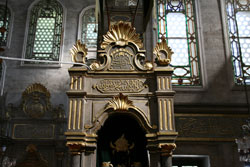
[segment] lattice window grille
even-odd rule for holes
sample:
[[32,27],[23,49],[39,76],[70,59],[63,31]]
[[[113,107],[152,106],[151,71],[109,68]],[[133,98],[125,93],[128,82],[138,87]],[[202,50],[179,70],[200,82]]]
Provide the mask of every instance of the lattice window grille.
[[63,9],[61,5],[55,0],[43,0],[36,4],[31,11],[29,26],[29,30],[27,42],[26,53],[26,58],[40,60],[47,60],[58,61],[59,59],[61,46],[62,36]]
[[199,59],[198,52],[197,39],[195,19],[194,6],[194,0],[158,0],[158,7],[157,11],[158,15],[158,36],[159,42],[163,36],[167,39],[168,44],[172,49],[174,53],[171,64],[174,66],[174,72],[172,81],[173,85],[184,85],[193,86],[202,85],[201,80]]
[[95,8],[91,8],[87,10],[86,10],[82,18],[82,43],[87,44],[85,45],[89,48],[97,48],[97,39],[98,25],[96,24],[95,13]]
[[6,10],[6,6],[4,5],[0,5],[0,28],[4,27],[6,31],[4,33],[0,33],[0,46],[6,46],[7,44],[7,40],[9,32],[9,27],[11,14],[9,9],[7,7],[7,12]]
[[229,33],[229,37],[231,48],[232,61],[233,65],[234,72],[235,82],[237,85],[241,85],[245,82],[243,82],[244,76],[247,84],[250,84],[250,0],[225,0],[226,5],[227,19]]

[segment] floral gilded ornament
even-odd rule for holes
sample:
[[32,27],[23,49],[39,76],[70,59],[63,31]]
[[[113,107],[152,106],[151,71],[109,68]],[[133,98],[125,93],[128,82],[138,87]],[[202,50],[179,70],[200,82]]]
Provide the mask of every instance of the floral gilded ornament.
[[32,118],[39,118],[43,117],[45,113],[51,109],[50,98],[50,94],[46,87],[38,83],[36,83],[31,85],[23,92],[22,97],[23,103],[22,101],[23,110],[25,114]]
[[87,50],[86,45],[81,43],[80,40],[77,40],[76,44],[72,46],[74,47],[69,51],[71,51],[72,61],[78,63],[85,63],[85,59],[87,54],[88,48]]
[[107,33],[107,34],[103,36],[104,40],[101,45],[102,50],[103,49],[106,49],[107,46],[113,43],[115,43],[115,45],[122,46],[128,45],[128,43],[132,43],[138,47],[139,48],[143,48],[143,44],[140,38],[139,34],[137,34],[135,28],[133,28],[128,24],[121,21],[116,24],[112,25],[110,29]]
[[174,52],[171,49],[167,44],[166,40],[163,36],[162,39],[163,40],[159,43],[157,43],[156,47],[154,49],[153,54],[156,55],[157,59],[157,63],[160,65],[169,65],[171,61],[171,57]]
[[124,96],[121,92],[118,96],[114,96],[112,100],[108,102],[107,107],[106,105],[105,110],[110,109],[114,109],[114,111],[126,111],[130,108],[134,108],[136,106],[134,106],[132,101],[128,100],[128,96]]

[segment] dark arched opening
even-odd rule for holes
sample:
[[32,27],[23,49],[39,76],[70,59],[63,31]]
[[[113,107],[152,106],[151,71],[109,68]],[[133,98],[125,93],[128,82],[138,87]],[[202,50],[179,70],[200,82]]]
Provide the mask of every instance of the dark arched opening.
[[98,132],[97,153],[97,167],[102,167],[104,162],[109,162],[115,167],[148,167],[148,162],[146,146],[146,140],[145,133],[137,121],[132,117],[128,115],[124,114],[113,114],[115,115],[110,115],[102,127]]

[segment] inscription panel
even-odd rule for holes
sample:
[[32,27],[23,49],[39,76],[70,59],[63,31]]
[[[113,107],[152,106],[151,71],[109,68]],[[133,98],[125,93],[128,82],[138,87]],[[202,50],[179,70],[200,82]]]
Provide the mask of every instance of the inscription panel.
[[120,48],[122,49],[117,49],[117,50],[111,53],[112,61],[110,65],[110,66],[109,70],[114,71],[121,71],[125,70],[126,71],[130,71],[134,70],[134,67],[132,61],[133,54],[128,51],[129,50],[124,49]]
[[116,92],[125,93],[138,93],[142,91],[143,89],[147,87],[147,86],[143,81],[136,79],[105,79],[100,81],[95,85],[92,87],[95,88],[102,93],[118,93]]
[[246,117],[228,116],[229,115],[217,116],[205,116],[201,115],[197,116],[191,115],[193,116],[184,115],[178,116],[178,114],[176,114],[175,119],[177,132],[179,133],[178,138],[179,139],[194,139],[215,140],[219,139],[223,140],[224,139],[231,139],[233,140],[238,137],[241,136],[241,126],[245,123]]
[[54,137],[55,125],[51,124],[45,125],[25,124],[15,124],[14,127],[13,134],[13,138],[16,139],[53,139]]

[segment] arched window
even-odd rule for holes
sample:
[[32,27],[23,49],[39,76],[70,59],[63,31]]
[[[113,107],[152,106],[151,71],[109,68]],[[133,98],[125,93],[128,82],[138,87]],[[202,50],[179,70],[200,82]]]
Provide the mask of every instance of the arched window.
[[228,30],[229,37],[231,49],[231,53],[234,71],[235,82],[237,85],[241,85],[245,82],[243,82],[244,76],[247,84],[250,84],[250,1],[248,0],[225,0],[227,16]]
[[8,7],[7,9],[5,5],[0,5],[0,46],[7,46],[8,34],[9,36],[10,22],[11,14],[9,9]]
[[27,40],[25,58],[31,59],[42,60],[49,60],[58,61],[60,57],[61,46],[62,40],[63,30],[62,26],[63,20],[63,8],[60,3],[55,0],[42,0],[35,4],[30,12],[29,25]]
[[81,39],[82,43],[86,44],[87,48],[97,48],[97,39],[98,25],[96,24],[95,11],[95,7],[93,6],[87,7],[89,8],[84,9],[80,17],[81,21]]
[[201,82],[200,67],[199,62],[198,45],[196,29],[195,6],[194,0],[158,0],[158,35],[159,42],[163,36],[165,37],[169,45],[172,49],[174,53],[172,56],[172,61],[171,63],[174,67],[174,73],[172,79],[173,85],[180,85],[197,86],[202,84]]

